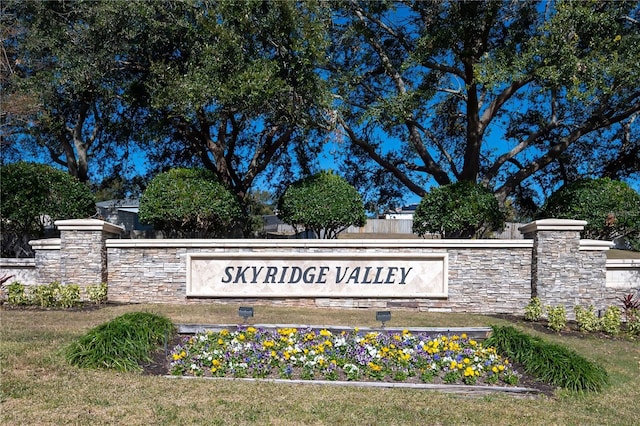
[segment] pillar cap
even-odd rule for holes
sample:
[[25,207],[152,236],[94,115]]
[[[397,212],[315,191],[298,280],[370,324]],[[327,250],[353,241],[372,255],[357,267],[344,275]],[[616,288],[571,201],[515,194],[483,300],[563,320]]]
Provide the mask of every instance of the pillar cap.
[[124,233],[125,229],[122,227],[111,223],[96,219],[71,219],[67,220],[61,220],[55,221],[55,224],[58,229],[62,231],[76,230],[83,231],[98,231],[107,232],[120,235]]
[[582,231],[587,223],[587,221],[582,220],[560,219],[548,218],[550,219],[543,219],[531,222],[519,228],[519,231],[524,234],[540,231]]

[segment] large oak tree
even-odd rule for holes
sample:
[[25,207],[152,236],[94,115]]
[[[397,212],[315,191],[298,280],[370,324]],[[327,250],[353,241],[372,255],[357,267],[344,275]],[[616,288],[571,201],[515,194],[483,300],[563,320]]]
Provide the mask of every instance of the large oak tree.
[[9,1],[3,11],[13,17],[11,37],[3,40],[11,56],[6,62],[12,65],[10,80],[11,95],[16,99],[27,98],[37,106],[27,117],[14,114],[9,116],[11,132],[5,136],[12,139],[11,145],[20,145],[22,150],[38,153],[38,147],[47,151],[51,161],[65,168],[82,182],[88,182],[92,175],[91,164],[93,159],[93,173],[102,172],[110,165],[122,166],[128,151],[128,144],[139,136],[140,93],[137,89],[143,69],[136,57],[140,25],[136,3],[121,2],[65,1]]
[[308,136],[323,119],[326,92],[325,81],[316,70],[324,60],[328,40],[326,36],[327,11],[320,2],[220,1],[198,1],[172,4],[155,13],[153,26],[167,40],[166,53],[151,64],[152,73],[148,83],[162,142],[149,147],[157,159],[167,161],[172,165],[200,163],[214,172],[222,183],[243,201],[260,173],[278,170],[288,172],[292,170],[291,163],[297,160],[304,166],[312,161],[319,148]]
[[[331,70],[336,89],[339,122],[351,149],[345,161],[352,177],[368,175],[382,182],[381,173],[421,197],[429,184],[445,185],[457,181],[481,182],[491,188],[499,199],[525,194],[536,178],[552,187],[558,180],[569,179],[568,168],[579,174],[616,174],[626,177],[638,170],[638,114],[640,110],[640,32],[637,2],[585,2],[435,1],[366,2],[350,1],[337,3]],[[382,172],[372,173],[371,162]]]

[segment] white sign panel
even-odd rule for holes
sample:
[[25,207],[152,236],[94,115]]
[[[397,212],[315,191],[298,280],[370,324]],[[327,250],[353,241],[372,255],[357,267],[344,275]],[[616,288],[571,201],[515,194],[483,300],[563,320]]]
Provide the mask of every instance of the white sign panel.
[[447,298],[447,253],[423,254],[394,254],[378,253],[374,254],[334,253],[300,253],[290,254],[270,253],[220,253],[187,255],[187,296],[192,297],[322,297],[341,298],[345,297],[374,298],[388,297],[399,298]]

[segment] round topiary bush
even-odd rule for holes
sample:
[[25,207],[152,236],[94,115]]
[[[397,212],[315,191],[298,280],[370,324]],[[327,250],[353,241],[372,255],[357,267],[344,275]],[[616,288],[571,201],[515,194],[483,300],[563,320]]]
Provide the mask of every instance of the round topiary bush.
[[366,222],[366,216],[362,199],[354,187],[341,177],[329,171],[325,171],[295,182],[288,187],[278,203],[278,216],[285,222],[294,226],[301,226],[314,232],[321,238],[336,238],[338,233],[350,226],[363,226]]
[[242,210],[236,197],[220,183],[212,172],[204,169],[195,169],[177,168],[158,175],[152,179],[142,196],[140,202],[139,215],[141,222],[153,225],[156,230],[162,231],[169,237],[194,236],[219,238],[228,235],[233,228],[241,221]]
[[431,233],[438,234],[443,238],[478,238],[487,237],[490,233],[504,229],[505,215],[500,208],[497,200],[489,190],[481,185],[473,182],[461,181],[456,183],[435,188],[423,197],[416,209],[413,220],[413,232],[421,236]]
[[536,215],[537,218],[557,218],[583,220],[588,221],[582,236],[588,238],[611,240],[618,237],[626,237],[632,240],[640,238],[640,195],[625,183],[607,178],[599,179],[582,179],[563,186],[551,195]]

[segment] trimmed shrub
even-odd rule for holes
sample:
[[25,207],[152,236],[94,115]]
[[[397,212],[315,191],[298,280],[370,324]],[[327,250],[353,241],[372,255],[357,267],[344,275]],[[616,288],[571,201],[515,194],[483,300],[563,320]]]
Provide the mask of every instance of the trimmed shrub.
[[600,330],[601,326],[601,323],[595,312],[594,306],[590,305],[587,309],[581,306],[575,306],[574,309],[576,321],[579,330],[585,332],[594,332]]
[[430,233],[438,234],[443,238],[477,238],[488,237],[492,232],[500,231],[504,228],[505,214],[500,208],[497,200],[491,191],[479,184],[465,181],[461,181],[456,183],[435,188],[423,197],[416,209],[413,220],[413,232],[420,236]]
[[601,320],[602,331],[608,334],[612,335],[616,335],[620,333],[621,327],[621,313],[619,308],[615,306],[610,306],[606,308]]
[[320,238],[335,239],[338,233],[350,226],[363,226],[366,222],[365,209],[361,198],[356,189],[344,179],[330,171],[325,171],[292,183],[286,190],[278,202],[278,215],[284,222],[294,226],[312,230]]
[[525,314],[524,319],[530,321],[539,321],[543,314],[543,309],[539,298],[533,297],[525,308]]
[[546,306],[548,327],[557,332],[561,331],[566,327],[567,321],[566,311],[564,305],[560,305],[556,307]]
[[20,306],[29,304],[29,299],[25,291],[25,287],[21,282],[15,281],[7,286],[7,303],[10,305]]
[[204,169],[195,169],[177,168],[158,175],[153,178],[140,199],[139,216],[141,222],[153,225],[156,230],[162,231],[170,237],[195,236],[219,238],[228,235],[233,228],[242,221],[242,209],[236,197],[220,183],[212,172]]
[[58,291],[58,299],[56,304],[63,308],[70,308],[79,305],[81,301],[80,294],[80,287],[76,284],[68,284],[59,287]]
[[640,195],[625,183],[605,178],[600,179],[582,179],[565,185],[551,195],[537,214],[537,218],[558,218],[586,220],[587,224],[582,234],[583,238],[591,238],[609,240],[619,237],[625,237],[631,240],[640,239]]
[[91,285],[86,287],[86,292],[88,300],[96,304],[102,304],[106,302],[108,298],[108,287],[106,283],[100,283],[102,284]]

